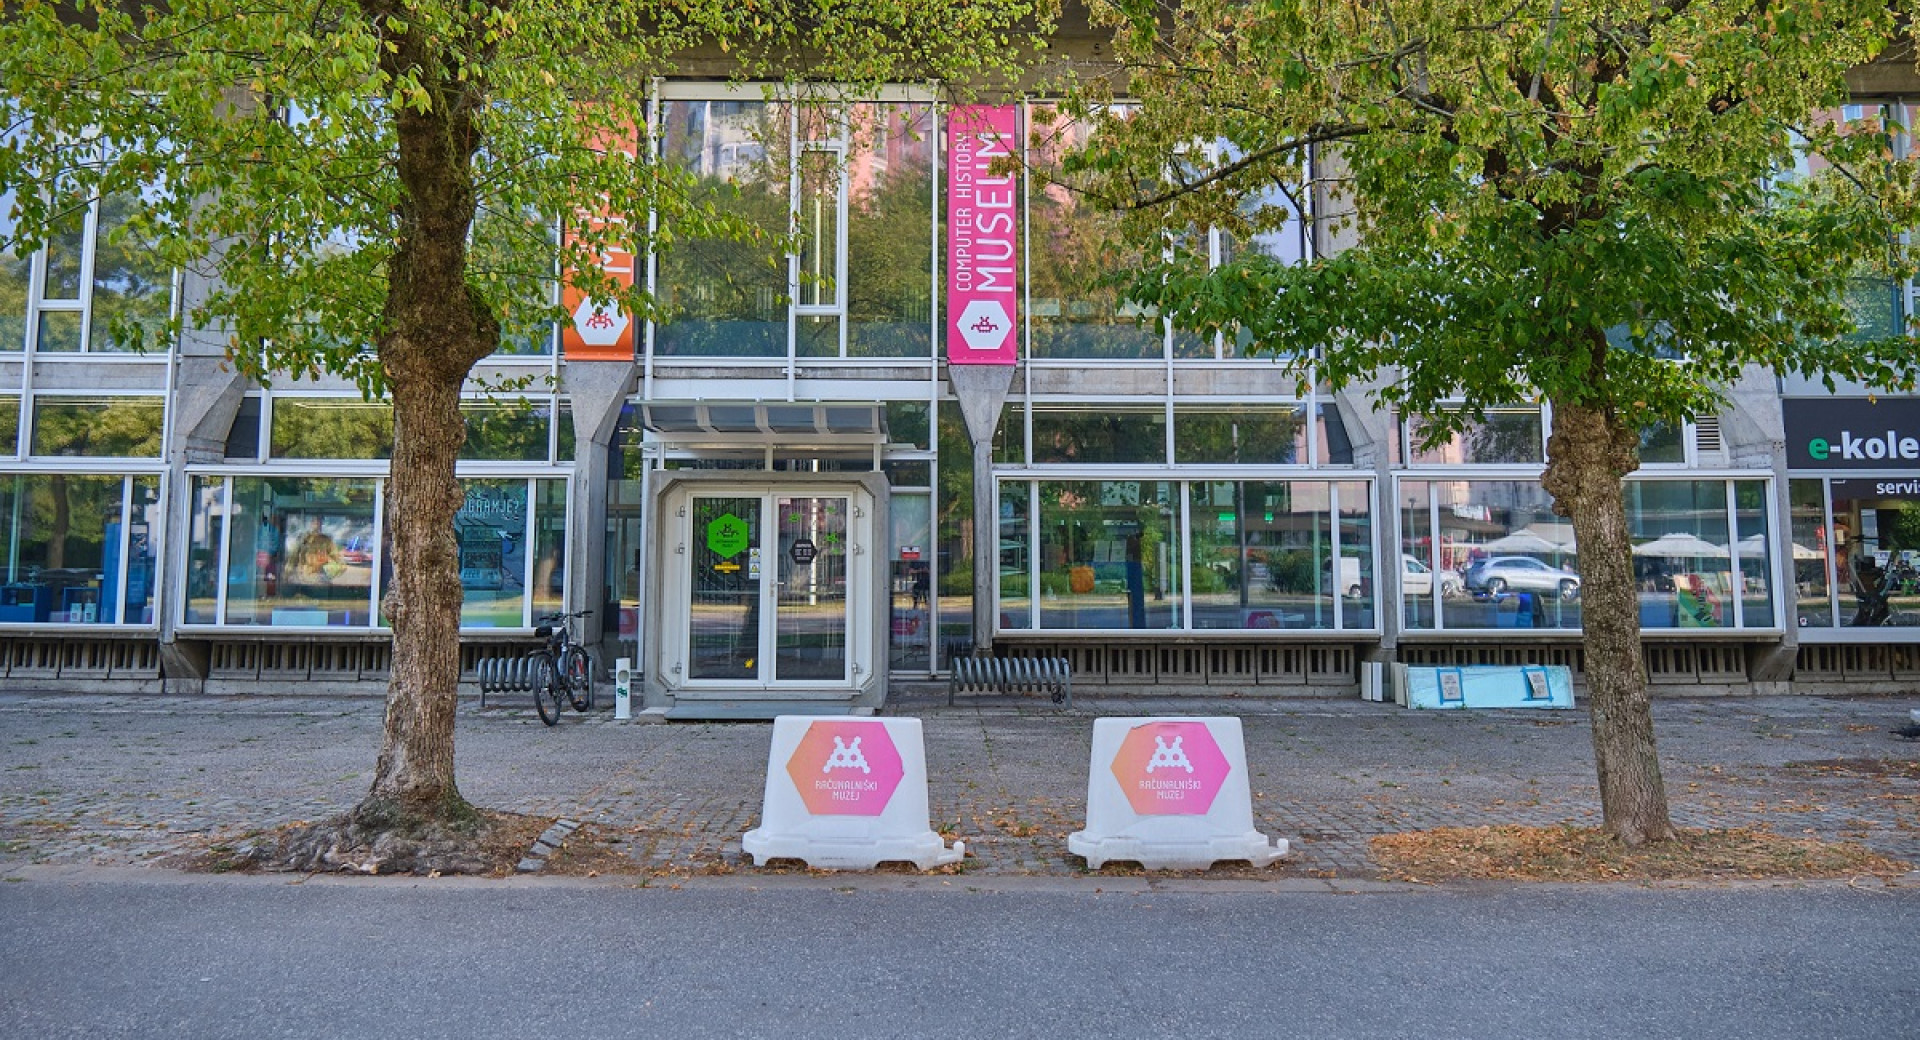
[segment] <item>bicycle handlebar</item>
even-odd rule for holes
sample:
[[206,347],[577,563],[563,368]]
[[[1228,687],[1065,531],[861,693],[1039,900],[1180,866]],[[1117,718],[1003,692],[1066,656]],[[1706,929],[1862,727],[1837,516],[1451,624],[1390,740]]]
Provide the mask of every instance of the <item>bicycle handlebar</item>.
[[570,613],[564,612],[552,613],[538,617],[535,621],[544,622],[559,621],[585,617],[590,615],[594,612],[591,608]]

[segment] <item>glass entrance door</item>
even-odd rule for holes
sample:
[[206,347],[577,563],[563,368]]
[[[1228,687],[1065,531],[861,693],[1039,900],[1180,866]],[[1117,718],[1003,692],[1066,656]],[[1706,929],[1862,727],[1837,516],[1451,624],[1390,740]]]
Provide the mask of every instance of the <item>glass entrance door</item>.
[[848,523],[849,501],[845,496],[805,496],[775,493],[752,495],[694,495],[687,542],[691,566],[688,588],[688,679],[761,683],[849,681]]

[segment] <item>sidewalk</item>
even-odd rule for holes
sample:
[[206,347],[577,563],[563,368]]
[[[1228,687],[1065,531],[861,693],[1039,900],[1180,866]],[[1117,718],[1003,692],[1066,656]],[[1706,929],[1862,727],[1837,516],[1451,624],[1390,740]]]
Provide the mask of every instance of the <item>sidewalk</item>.
[[[943,686],[903,690],[887,711],[925,721],[933,825],[968,842],[970,874],[1075,875],[1084,867],[1065,850],[1065,836],[1082,825],[1092,717],[1105,714],[1237,714],[1244,718],[1257,827],[1293,845],[1274,876],[1371,877],[1368,840],[1375,835],[1444,825],[1597,823],[1599,814],[1585,711],[1420,712],[1351,700],[1230,700],[1078,693],[1071,713],[1042,699],[969,699],[947,708]],[[139,864],[209,840],[341,811],[363,795],[377,754],[382,706],[378,700],[311,697],[205,697],[0,695],[0,869],[27,863]],[[597,822],[628,834],[630,852],[645,868],[711,868],[730,861],[759,811],[771,727],[755,723],[650,725],[615,722],[609,712],[573,714],[549,730],[528,707],[480,709],[467,701],[458,720],[458,773],[463,794],[484,807]],[[1674,818],[1681,827],[1769,826],[1781,834],[1856,840],[1881,853],[1920,864],[1920,745],[1892,734],[1920,704],[1919,696],[1848,699],[1804,697],[1657,701],[1657,731]]]

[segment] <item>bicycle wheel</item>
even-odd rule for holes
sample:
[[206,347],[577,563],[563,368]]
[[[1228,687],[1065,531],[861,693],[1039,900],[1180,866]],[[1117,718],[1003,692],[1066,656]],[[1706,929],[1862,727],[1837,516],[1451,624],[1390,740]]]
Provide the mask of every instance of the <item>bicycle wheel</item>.
[[551,655],[542,654],[533,659],[533,691],[536,709],[543,723],[550,727],[557,724],[561,711],[560,701],[561,695],[559,677]]
[[586,711],[592,704],[592,675],[590,658],[580,646],[569,646],[562,659],[562,673],[565,678],[568,697],[573,708],[578,711]]

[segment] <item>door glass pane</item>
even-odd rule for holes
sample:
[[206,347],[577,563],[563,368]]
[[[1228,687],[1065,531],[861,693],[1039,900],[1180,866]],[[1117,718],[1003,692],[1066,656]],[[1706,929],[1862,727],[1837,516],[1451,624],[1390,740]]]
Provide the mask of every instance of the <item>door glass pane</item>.
[[776,680],[842,680],[846,678],[847,594],[846,498],[777,497],[778,558],[772,565],[778,580]]
[[758,497],[694,498],[690,549],[692,568],[690,616],[690,679],[756,678],[759,653],[759,634],[761,501]]

